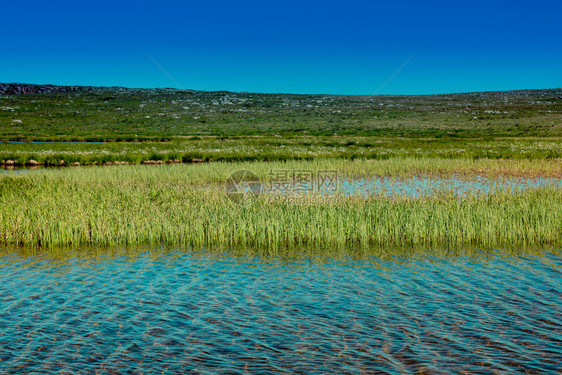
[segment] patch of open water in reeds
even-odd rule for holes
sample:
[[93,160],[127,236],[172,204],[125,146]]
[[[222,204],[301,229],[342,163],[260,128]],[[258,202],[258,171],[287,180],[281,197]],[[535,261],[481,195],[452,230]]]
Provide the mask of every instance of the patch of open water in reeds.
[[452,373],[525,372],[545,374],[560,371],[562,312],[562,258],[558,252],[545,252],[510,254],[495,251],[439,256],[334,258],[320,257],[283,258],[175,251],[158,254],[144,253],[133,255],[51,257],[27,255],[5,252],[0,257],[0,373],[42,373],[60,371],[71,373],[141,373],[188,373],[278,373],[282,371],[304,373]]
[[562,188],[562,179],[551,178],[496,177],[492,178],[483,176],[465,177],[454,176],[448,177],[414,176],[410,178],[404,179],[389,177],[353,179],[344,179],[339,182],[339,190],[346,195],[380,195],[389,197],[404,196],[416,198],[435,195],[441,193],[452,193],[458,195],[467,195],[488,194],[498,190],[514,192],[545,187],[551,187]]
[[373,196],[392,198],[402,197],[411,198],[418,198],[429,197],[441,194],[463,197],[471,195],[481,195],[490,194],[498,191],[514,193],[532,189],[545,188],[551,188],[562,189],[562,178],[546,178],[542,177],[536,178],[512,177],[459,176],[437,177],[420,175],[408,178],[386,177],[352,178],[339,178],[328,186],[315,186],[311,184],[303,188],[296,183],[291,182],[281,189],[274,184],[270,183],[263,184],[262,192],[270,196],[289,195],[306,195],[315,194],[327,197],[334,195],[347,197],[358,196],[368,197]]

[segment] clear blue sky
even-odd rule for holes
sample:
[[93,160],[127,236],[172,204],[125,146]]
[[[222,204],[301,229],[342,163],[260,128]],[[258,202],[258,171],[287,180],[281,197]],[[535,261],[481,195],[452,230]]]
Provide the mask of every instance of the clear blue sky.
[[292,0],[278,1],[118,1],[52,1],[7,1],[2,4],[2,30],[0,34],[0,82],[15,82],[140,87],[178,87],[194,89],[264,92],[370,94],[419,94],[533,88],[562,87],[562,1],[427,1]]

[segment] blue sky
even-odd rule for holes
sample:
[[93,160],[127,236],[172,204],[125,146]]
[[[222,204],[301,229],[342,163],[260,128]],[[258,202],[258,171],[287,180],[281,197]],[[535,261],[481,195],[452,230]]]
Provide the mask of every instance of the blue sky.
[[53,0],[49,1],[3,2],[3,29],[0,35],[0,82],[16,82],[138,87],[173,87],[190,89],[265,92],[354,94],[415,94],[562,87],[562,1],[524,2],[516,1],[391,1],[227,1],[106,1],[86,2]]

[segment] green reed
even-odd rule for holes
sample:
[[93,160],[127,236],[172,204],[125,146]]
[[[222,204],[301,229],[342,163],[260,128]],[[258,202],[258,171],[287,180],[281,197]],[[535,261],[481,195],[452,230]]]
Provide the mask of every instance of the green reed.
[[166,142],[145,141],[141,142],[72,143],[60,142],[39,144],[31,143],[0,143],[0,164],[6,166],[40,165],[51,166],[69,166],[77,163],[83,165],[123,163],[131,164],[150,163],[186,163],[216,161],[242,162],[247,161],[283,161],[331,158],[351,160],[356,159],[366,159],[375,160],[399,158],[474,159],[520,159],[533,160],[562,158],[562,140],[558,138],[534,138],[484,139],[480,138],[458,139],[428,137],[423,139],[394,137],[324,136],[299,136],[286,137],[264,136],[233,137],[224,139],[220,137],[193,137]]
[[562,237],[562,190],[553,186],[521,192],[501,191],[486,195],[474,195],[461,199],[451,193],[422,198],[370,196],[366,197],[337,195],[319,203],[291,203],[269,200],[267,196],[261,196],[252,204],[240,205],[228,199],[223,184],[231,172],[240,169],[251,169],[262,178],[274,168],[326,169],[332,168],[350,176],[434,174],[501,174],[558,175],[560,167],[545,161],[538,163],[488,161],[454,161],[449,164],[440,161],[421,159],[392,159],[385,161],[357,161],[348,163],[332,160],[279,163],[220,163],[193,165],[87,167],[4,174],[0,175],[0,243],[7,245],[41,247],[76,246],[166,245],[199,248],[258,248],[265,252],[283,249],[312,248],[347,248],[362,249],[379,246],[481,246],[487,248],[504,245],[532,245],[561,243]]

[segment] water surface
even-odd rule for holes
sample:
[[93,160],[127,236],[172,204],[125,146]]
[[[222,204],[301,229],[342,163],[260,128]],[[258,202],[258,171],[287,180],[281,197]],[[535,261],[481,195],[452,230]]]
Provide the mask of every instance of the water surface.
[[388,197],[397,197],[402,196],[416,198],[444,193],[450,193],[461,196],[488,194],[498,191],[504,191],[517,192],[545,187],[554,187],[562,190],[562,179],[556,178],[534,178],[512,177],[496,177],[492,178],[483,176],[466,177],[456,176],[444,177],[417,176],[407,179],[401,179],[390,177],[345,180],[340,183],[342,191],[348,195],[382,195]]
[[421,175],[408,178],[400,178],[391,176],[358,178],[341,177],[324,184],[313,181],[306,181],[290,180],[286,183],[280,183],[276,181],[268,181],[260,186],[262,192],[271,196],[295,196],[319,193],[323,196],[331,196],[336,194],[346,196],[379,196],[389,198],[405,197],[410,198],[418,198],[434,196],[440,194],[452,194],[456,196],[463,197],[478,195],[491,194],[498,191],[516,193],[531,189],[548,188],[562,189],[562,179],[553,177],[549,178],[542,177],[534,178],[507,176],[502,177],[472,176],[471,177],[454,175],[446,177],[436,177],[429,175]]
[[468,373],[555,373],[562,362],[562,257],[548,252],[538,255],[517,256],[498,253],[449,257],[341,258],[308,258],[292,259],[222,256],[191,252],[173,252],[164,254],[119,255],[106,258],[73,257],[64,260],[7,254],[0,257],[0,373],[40,373],[61,371],[65,373],[161,373],[226,373],[365,373],[450,373],[464,371]]
[[97,141],[0,141],[0,144],[4,143],[7,144],[35,144],[39,145],[44,144],[103,144],[107,142]]

